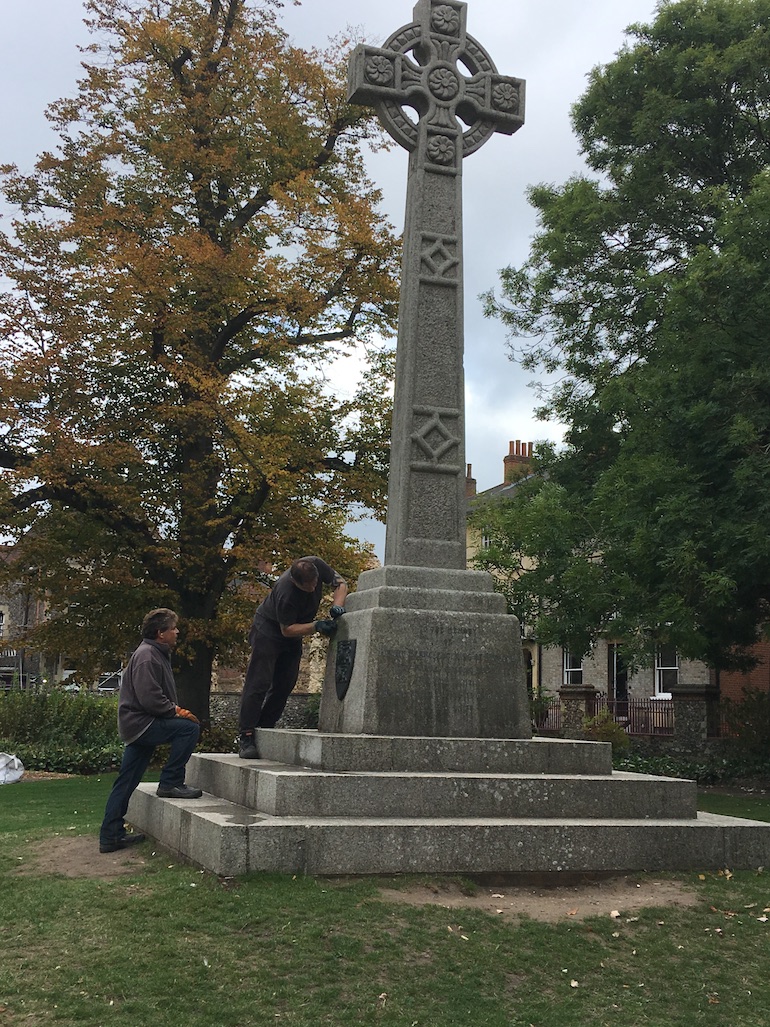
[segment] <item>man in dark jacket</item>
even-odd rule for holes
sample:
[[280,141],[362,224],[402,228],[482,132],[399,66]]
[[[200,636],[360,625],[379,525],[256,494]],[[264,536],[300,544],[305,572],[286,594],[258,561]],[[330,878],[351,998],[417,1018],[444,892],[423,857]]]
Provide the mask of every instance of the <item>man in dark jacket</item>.
[[[318,631],[330,637],[336,630],[336,619],[345,612],[344,605],[348,592],[346,582],[326,563],[316,556],[307,556],[294,561],[288,571],[280,576],[269,594],[256,610],[249,637],[252,650],[245,677],[241,704],[239,754],[243,759],[257,759],[256,728],[273,728],[279,719],[297,680],[302,652],[302,638]],[[333,589],[330,619],[315,620],[325,584]]]
[[123,674],[119,693],[118,728],[121,739],[126,743],[119,772],[107,802],[100,834],[100,853],[113,852],[144,840],[144,834],[127,834],[124,819],[131,795],[140,782],[158,745],[171,743],[169,758],[161,772],[157,793],[161,797],[188,799],[201,797],[202,790],[185,785],[185,768],[200,735],[199,721],[192,713],[178,705],[175,683],[170,661],[170,653],[178,639],[177,615],[169,609],[156,609],[147,614],[142,625],[142,642],[129,660]]

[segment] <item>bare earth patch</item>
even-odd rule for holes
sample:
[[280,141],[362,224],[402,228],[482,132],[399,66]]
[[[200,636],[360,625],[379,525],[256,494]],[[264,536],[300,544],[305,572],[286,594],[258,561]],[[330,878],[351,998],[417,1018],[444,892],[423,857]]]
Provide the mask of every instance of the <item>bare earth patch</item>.
[[575,878],[562,884],[535,884],[524,879],[503,885],[481,886],[472,894],[456,882],[438,880],[408,888],[383,888],[379,894],[388,901],[420,905],[433,904],[450,910],[471,909],[483,911],[506,920],[526,917],[547,922],[632,914],[643,908],[672,906],[687,907],[694,905],[700,900],[696,893],[679,882],[637,874],[599,878]]
[[99,837],[95,836],[55,836],[30,847],[28,858],[20,863],[16,872],[20,874],[39,875],[56,874],[71,878],[82,877],[108,879],[135,873],[147,863],[146,857],[153,849],[150,840],[138,846],[108,854],[99,853]]
[[[510,921],[524,916],[543,921],[552,922],[613,914],[628,915],[647,907],[692,906],[699,901],[697,894],[678,881],[638,874],[593,879],[575,878],[554,886],[534,883],[525,879],[493,885],[479,885],[469,893],[468,887],[454,880],[439,878],[398,888],[382,887],[378,894],[388,902],[415,905],[437,905],[449,910],[476,909]],[[145,865],[154,845],[151,839],[139,846],[109,854],[100,854],[96,836],[55,836],[31,848],[29,857],[17,868],[16,873],[36,875],[56,874],[71,877],[110,879],[136,873]]]

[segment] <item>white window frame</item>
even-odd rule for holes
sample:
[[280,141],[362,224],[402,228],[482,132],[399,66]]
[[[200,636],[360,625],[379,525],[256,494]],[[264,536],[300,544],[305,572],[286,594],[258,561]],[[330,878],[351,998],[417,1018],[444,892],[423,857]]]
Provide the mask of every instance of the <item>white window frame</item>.
[[583,661],[582,657],[577,660],[569,650],[563,649],[563,685],[583,685]]
[[[656,646],[655,659],[655,698],[670,699],[672,695],[670,688],[671,684],[678,684],[680,666],[678,653],[674,645]],[[673,654],[673,663],[671,661]]]

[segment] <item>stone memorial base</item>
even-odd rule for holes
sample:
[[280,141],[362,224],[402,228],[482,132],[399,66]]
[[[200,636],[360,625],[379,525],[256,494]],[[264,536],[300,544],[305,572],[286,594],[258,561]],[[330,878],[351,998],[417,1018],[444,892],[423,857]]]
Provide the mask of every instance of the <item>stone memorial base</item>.
[[491,738],[531,738],[531,727],[518,620],[507,613],[505,598],[494,591],[492,576],[484,572],[387,566],[361,574],[356,592],[347,597],[347,611],[330,646],[322,698],[319,727],[322,732],[408,736]]
[[377,736],[261,729],[256,737],[263,759],[247,762],[234,755],[198,754],[189,760],[187,782],[205,791],[197,800],[160,799],[155,784],[142,784],[132,797],[127,820],[175,854],[224,877],[259,871],[324,875],[351,874],[481,874],[626,872],[667,870],[750,869],[770,863],[770,824],[697,813],[694,782],[611,771],[611,747],[606,743],[536,738],[531,740]]

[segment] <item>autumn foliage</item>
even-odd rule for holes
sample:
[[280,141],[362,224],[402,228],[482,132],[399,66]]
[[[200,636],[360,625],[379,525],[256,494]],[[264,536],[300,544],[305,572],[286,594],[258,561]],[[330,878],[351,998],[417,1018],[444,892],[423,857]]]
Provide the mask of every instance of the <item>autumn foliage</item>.
[[[397,305],[397,241],[378,211],[379,195],[365,175],[360,144],[374,131],[366,111],[345,103],[343,45],[325,56],[292,48],[269,0],[90,0],[86,4],[94,42],[86,53],[77,95],[48,109],[60,143],[27,175],[12,165],[2,168],[2,192],[14,214],[0,238],[0,339],[0,523],[18,545],[8,574],[48,599],[52,617],[24,643],[66,652],[87,674],[134,646],[143,611],[169,605],[182,616],[179,677],[185,704],[206,718],[212,660],[238,652],[257,596],[260,559],[279,565],[301,553],[316,552],[353,577],[362,557],[341,531],[352,509],[383,510],[387,460],[388,354],[381,341],[391,332]],[[370,359],[356,395],[336,398],[325,381],[324,366],[354,340]]]

